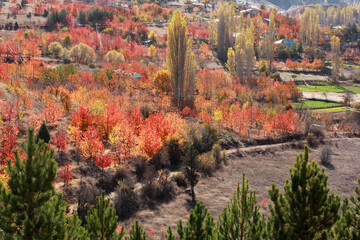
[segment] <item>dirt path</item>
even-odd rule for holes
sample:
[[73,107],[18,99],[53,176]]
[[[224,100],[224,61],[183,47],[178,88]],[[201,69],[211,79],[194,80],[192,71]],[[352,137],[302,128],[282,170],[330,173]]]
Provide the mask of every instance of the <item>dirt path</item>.
[[[217,220],[218,215],[229,202],[237,183],[241,181],[243,172],[249,180],[249,186],[251,190],[256,190],[259,204],[265,199],[266,204],[260,208],[263,213],[268,214],[268,207],[269,201],[268,190],[274,182],[281,190],[286,178],[289,178],[289,167],[292,167],[298,153],[302,152],[304,149],[295,149],[289,148],[290,143],[285,144],[277,144],[262,146],[247,147],[239,150],[244,157],[237,157],[233,155],[238,151],[234,149],[226,151],[230,157],[226,165],[217,171],[210,177],[205,177],[201,179],[195,189],[197,200],[203,203]],[[333,168],[324,170],[329,174],[329,183],[331,191],[343,197],[348,197],[354,194],[354,188],[357,184],[357,180],[360,176],[360,138],[336,138],[327,140],[334,153],[333,158]],[[183,189],[175,199],[167,203],[164,203],[153,208],[144,210],[139,212],[130,219],[119,224],[127,227],[137,219],[141,222],[142,226],[147,230],[151,228],[155,230],[151,239],[162,239],[166,229],[162,230],[161,226],[172,226],[174,231],[178,218],[186,219],[191,206],[189,203],[190,197]],[[310,158],[318,162],[322,147],[316,149],[310,149]],[[262,149],[262,153],[254,152],[257,149]]]
[[[345,96],[345,93],[341,93],[327,92],[325,96],[323,92],[303,92],[303,94],[304,98],[309,99],[327,100],[336,102],[340,102],[344,100]],[[360,100],[360,94],[355,94],[354,93],[352,102],[359,102]]]

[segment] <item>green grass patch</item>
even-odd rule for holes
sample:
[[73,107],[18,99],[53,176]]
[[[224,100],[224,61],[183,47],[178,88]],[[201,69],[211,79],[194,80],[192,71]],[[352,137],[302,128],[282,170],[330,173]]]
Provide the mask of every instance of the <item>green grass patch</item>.
[[347,89],[352,92],[356,93],[360,93],[360,88],[354,87],[345,87],[343,88]]
[[348,107],[334,107],[336,108],[333,108],[319,109],[315,111],[328,112],[341,112],[352,109]]
[[344,66],[353,67],[355,67],[360,68],[360,66],[358,65],[344,64]]
[[307,109],[307,108],[311,109],[318,108],[326,108],[337,107],[341,107],[342,105],[338,103],[330,102],[320,101],[312,100],[308,100],[300,103],[292,103],[292,106],[296,108],[303,108]]
[[344,90],[336,86],[314,86],[310,87],[306,85],[300,85],[296,86],[302,91],[311,92],[336,92],[341,93],[339,92],[344,92]]

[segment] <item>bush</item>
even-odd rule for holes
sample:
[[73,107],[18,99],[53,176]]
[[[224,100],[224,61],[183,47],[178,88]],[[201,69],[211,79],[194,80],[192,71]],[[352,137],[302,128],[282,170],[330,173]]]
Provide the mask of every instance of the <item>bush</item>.
[[271,73],[270,76],[271,79],[281,81],[282,80],[279,73]]
[[211,152],[207,152],[209,153],[205,153],[199,156],[200,166],[201,171],[206,174],[208,175],[212,174],[216,167],[216,161],[214,157]]
[[135,212],[139,209],[140,205],[139,197],[138,196],[134,191],[134,185],[129,181],[123,180],[125,181],[120,181],[119,184],[114,201],[114,206],[117,214],[120,219],[124,219],[129,217]]
[[132,176],[128,166],[124,165],[120,165],[122,166],[117,167],[115,173],[114,178],[116,181],[131,180],[132,180]]
[[360,102],[357,102],[353,104],[353,108],[357,110],[360,110]]
[[100,194],[100,190],[92,184],[81,181],[79,187],[78,191],[76,192],[77,202],[78,203],[77,210],[78,215],[80,219],[84,222],[85,222],[85,217],[91,205],[95,205],[96,203],[96,197]]
[[182,157],[181,159],[182,153],[182,151],[181,146],[178,139],[172,138],[166,144],[166,148],[168,152],[169,156],[170,166],[171,164],[171,169],[174,169],[180,166],[182,162]]
[[144,177],[147,167],[147,163],[145,159],[140,157],[134,159],[134,169],[135,167],[134,174],[136,175],[137,179],[137,181],[141,181]]
[[167,200],[172,199],[175,191],[173,183],[169,180],[165,173],[161,173],[160,175],[159,173],[159,178],[149,182],[142,188],[142,196],[152,200],[164,201]]
[[180,187],[185,187],[186,189],[187,185],[187,184],[185,176],[182,172],[173,172],[171,175],[171,179]]
[[318,147],[320,143],[320,139],[313,133],[310,132],[307,136],[307,142],[309,146],[313,148],[317,148]]
[[215,144],[214,146],[213,144],[212,152],[212,156],[214,157],[216,164],[220,165],[223,160],[223,157],[221,153],[222,149],[220,145],[219,144]]
[[193,130],[191,130],[190,134],[189,134],[194,146],[194,147],[200,154],[203,153],[210,151],[215,143],[217,143],[218,139],[217,132],[216,128],[210,125],[204,125],[206,126],[202,128],[201,127],[197,133]]
[[320,159],[322,164],[326,166],[330,166],[332,161],[332,155],[333,153],[330,147],[326,145],[322,148],[321,153]]

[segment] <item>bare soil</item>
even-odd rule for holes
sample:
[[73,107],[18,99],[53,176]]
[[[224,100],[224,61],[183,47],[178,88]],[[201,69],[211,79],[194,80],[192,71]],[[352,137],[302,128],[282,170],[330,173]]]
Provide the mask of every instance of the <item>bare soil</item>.
[[[249,180],[249,186],[250,190],[256,190],[258,201],[262,206],[261,211],[266,215],[270,214],[268,206],[269,202],[268,190],[274,182],[282,191],[285,180],[290,177],[288,169],[293,166],[297,154],[304,150],[277,146],[277,149],[269,149],[266,151],[255,151],[243,153],[244,157],[237,157],[231,156],[226,165],[209,177],[206,176],[201,179],[195,189],[198,202],[202,202],[216,219],[218,215],[228,203],[237,185],[242,179],[243,172]],[[338,194],[343,198],[348,197],[354,194],[354,189],[357,184],[357,179],[360,178],[360,161],[359,157],[360,151],[360,139],[356,138],[352,139],[346,138],[334,140],[328,143],[334,153],[333,158],[333,167],[325,167],[325,172],[330,176],[328,181],[331,192]],[[129,219],[119,223],[127,229],[137,218],[146,231],[150,228],[155,230],[151,239],[162,239],[166,231],[164,227],[170,226],[175,230],[177,221],[181,218],[185,220],[191,207],[189,195],[183,188],[173,201],[159,205],[151,209],[144,210],[137,213]],[[323,145],[316,149],[310,149],[310,156],[311,160],[315,160],[320,165],[320,155]],[[262,205],[264,198],[267,204]],[[258,149],[266,148],[266,145]]]

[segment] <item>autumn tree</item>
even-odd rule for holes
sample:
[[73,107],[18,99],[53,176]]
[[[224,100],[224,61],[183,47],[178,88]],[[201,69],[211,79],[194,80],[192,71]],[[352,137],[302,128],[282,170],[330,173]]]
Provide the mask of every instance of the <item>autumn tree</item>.
[[236,75],[236,62],[235,53],[233,49],[231,48],[229,48],[227,54],[227,60],[226,67],[232,76],[235,77]]
[[175,104],[179,106],[181,105],[184,97],[185,77],[185,64],[187,52],[187,32],[186,21],[185,17],[182,17],[180,10],[176,10],[173,15],[168,27],[167,46],[167,65],[170,77],[170,80],[173,93],[173,99]]
[[338,37],[334,36],[331,39],[331,48],[332,66],[333,70],[332,68],[333,81],[336,82],[337,82],[340,72],[342,65],[342,60],[340,56],[341,52],[340,47],[340,40]]
[[221,61],[226,62],[227,58],[227,52],[229,48],[233,46],[233,34],[235,31],[235,24],[234,19],[235,13],[233,4],[229,4],[226,2],[222,2],[219,4],[218,11],[218,20],[219,20],[217,24],[217,50],[218,56]]
[[275,29],[276,31],[275,24],[275,19],[273,11],[270,15],[270,19],[268,31],[265,35],[264,42],[263,40],[262,47],[262,54],[263,58],[269,61],[269,70],[271,73],[272,69],[272,62],[274,58],[274,49],[275,33],[276,35]]
[[105,56],[105,58],[108,63],[118,62],[122,62],[124,61],[124,57],[123,54],[115,50],[112,50],[108,52]]
[[95,55],[95,51],[89,46],[83,43],[79,43],[78,45],[73,46],[70,50],[70,56],[77,62],[83,63],[86,64],[91,61],[92,61]]
[[168,94],[171,92],[171,85],[170,81],[169,72],[166,70],[160,70],[156,72],[156,73],[153,80],[156,91],[163,93]]
[[187,46],[184,71],[185,71],[184,88],[184,95],[188,100],[192,100],[193,95],[194,91],[194,83],[197,69],[197,65],[195,55],[192,50],[192,42],[189,38],[187,45]]

